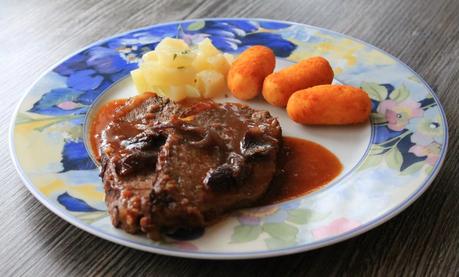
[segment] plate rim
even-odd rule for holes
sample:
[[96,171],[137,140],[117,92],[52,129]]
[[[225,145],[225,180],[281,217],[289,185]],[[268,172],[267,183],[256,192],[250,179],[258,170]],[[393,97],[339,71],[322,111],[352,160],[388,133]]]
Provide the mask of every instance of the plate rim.
[[[16,105],[10,121],[8,139],[10,158],[23,183],[33,196],[53,213],[72,225],[93,235],[120,245],[147,252],[171,256],[186,258],[221,260],[252,259],[281,256],[304,252],[328,246],[357,236],[377,227],[398,215],[408,207],[428,189],[444,164],[448,148],[449,138],[449,131],[446,114],[438,96],[425,80],[409,66],[396,57],[382,49],[359,39],[336,31],[303,23],[284,20],[246,17],[211,17],[180,20],[148,25],[105,37],[87,45],[66,56],[45,70],[26,90]],[[198,21],[199,20],[246,20],[274,22],[305,26],[309,28],[334,34],[360,43],[366,46],[379,51],[391,58],[408,70],[428,89],[437,104],[444,123],[444,143],[437,163],[430,174],[416,190],[397,206],[387,211],[383,214],[358,227],[334,236],[301,245],[279,249],[248,252],[231,252],[225,253],[200,251],[200,252],[166,248],[159,246],[147,246],[125,239],[121,239],[103,231],[96,227],[85,224],[64,211],[59,209],[52,203],[42,196],[22,169],[16,157],[16,152],[14,146],[14,132],[15,122],[21,105],[38,82],[54,68],[76,54],[102,42],[131,33],[157,26]]]

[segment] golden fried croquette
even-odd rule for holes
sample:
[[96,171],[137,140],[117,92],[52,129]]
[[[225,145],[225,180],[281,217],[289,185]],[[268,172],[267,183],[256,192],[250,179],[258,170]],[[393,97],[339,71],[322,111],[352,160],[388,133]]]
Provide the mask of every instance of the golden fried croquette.
[[367,93],[360,88],[344,85],[321,85],[297,91],[289,98],[287,106],[287,112],[290,118],[296,122],[308,125],[337,125],[361,123],[367,121],[371,112],[371,101]]
[[289,98],[295,91],[318,85],[327,84],[331,84],[334,74],[329,62],[320,56],[307,59],[289,67],[283,69],[278,72],[273,73],[267,76],[263,84],[263,96],[267,102],[275,106],[284,107],[286,106]]
[[275,56],[272,50],[264,46],[257,45],[251,47],[246,50],[234,61],[229,70],[227,77],[227,85],[232,94],[237,98],[243,100],[248,100],[257,96],[262,88],[263,81],[267,75],[273,72],[275,65]]

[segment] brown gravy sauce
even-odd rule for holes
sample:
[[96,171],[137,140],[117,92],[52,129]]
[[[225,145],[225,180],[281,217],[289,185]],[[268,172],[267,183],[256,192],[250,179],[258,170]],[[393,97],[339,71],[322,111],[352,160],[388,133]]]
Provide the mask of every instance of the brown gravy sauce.
[[265,205],[287,200],[301,196],[316,190],[324,186],[340,174],[343,168],[342,164],[336,156],[330,151],[319,144],[306,140],[298,138],[283,136],[283,146],[280,152],[279,162],[281,168],[278,174],[273,180],[266,194],[263,198],[260,203]]
[[116,109],[126,103],[127,99],[116,99],[118,100],[113,100],[105,104],[97,111],[95,116],[90,120],[89,137],[91,150],[98,160],[100,157],[99,148],[100,150],[101,136],[102,132],[108,124],[108,123],[114,119],[116,112],[115,114]]
[[[324,147],[319,144],[306,140],[298,138],[283,136],[283,145],[279,156],[280,170],[273,180],[267,193],[260,201],[261,206],[291,199],[307,194],[324,186],[340,174],[343,168],[342,164],[334,154]],[[101,132],[114,117],[116,109],[126,103],[126,98],[109,102],[101,107],[94,118],[91,119],[89,131],[91,148],[96,157],[99,158],[100,138]]]

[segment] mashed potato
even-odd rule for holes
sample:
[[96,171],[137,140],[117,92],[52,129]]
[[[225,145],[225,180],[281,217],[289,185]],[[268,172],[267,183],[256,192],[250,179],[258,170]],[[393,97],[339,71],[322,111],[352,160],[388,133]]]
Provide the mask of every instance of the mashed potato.
[[166,97],[174,101],[178,101],[188,98],[212,98],[220,95],[227,91],[226,82],[226,76],[233,59],[231,55],[222,53],[213,45],[209,39],[205,39],[198,44],[197,47],[189,47],[182,39],[164,38],[157,46],[155,50],[144,54],[138,69],[131,72],[131,76],[137,89],[138,93],[150,92],[154,92],[161,96]]

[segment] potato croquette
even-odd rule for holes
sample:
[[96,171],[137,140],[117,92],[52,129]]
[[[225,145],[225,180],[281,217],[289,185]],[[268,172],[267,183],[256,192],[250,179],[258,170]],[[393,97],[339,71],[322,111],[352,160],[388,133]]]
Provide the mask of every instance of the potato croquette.
[[253,46],[244,51],[233,63],[229,70],[227,77],[227,85],[232,94],[237,98],[243,100],[248,100],[257,96],[262,89],[263,81],[267,75],[273,72],[275,65],[275,56],[272,50],[264,46]]
[[318,85],[327,84],[331,84],[334,74],[332,69],[328,61],[321,57],[312,57],[296,64],[271,74],[264,80],[262,93],[266,101],[274,106],[285,107],[287,104],[289,97],[296,91]]
[[371,112],[371,100],[366,92],[359,88],[343,85],[321,85],[294,92],[288,101],[287,108],[287,112],[290,118],[296,122],[308,125],[338,125],[362,123],[368,119]]

